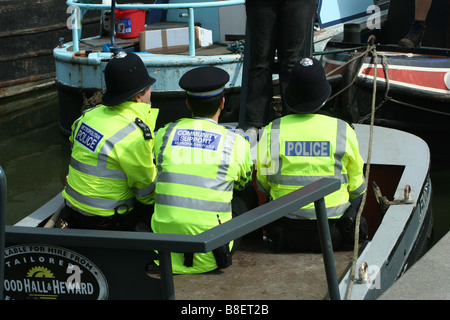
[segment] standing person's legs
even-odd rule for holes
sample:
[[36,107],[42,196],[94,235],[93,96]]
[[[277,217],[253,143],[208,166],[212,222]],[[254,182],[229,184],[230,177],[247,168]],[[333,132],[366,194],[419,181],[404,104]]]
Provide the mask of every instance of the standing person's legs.
[[432,0],[416,0],[415,3],[415,19],[421,21],[425,21],[432,2]]
[[260,128],[264,125],[264,117],[265,113],[269,107],[273,94],[272,89],[272,69],[274,57],[276,35],[274,31],[276,18],[276,10],[279,0],[247,0],[246,5],[247,21],[250,39],[250,64],[248,76],[246,115],[246,126]]
[[407,35],[399,41],[399,45],[409,47],[407,48],[420,47],[421,43],[424,36],[425,28],[425,21],[432,2],[432,0],[415,0],[415,19],[412,24],[411,28]]
[[287,0],[279,7],[278,16],[283,18],[277,20],[277,53],[280,64],[280,87],[283,109],[281,114],[286,115],[286,110],[283,97],[289,78],[290,73],[295,63],[300,59],[307,55],[306,50],[308,46],[307,41],[312,41],[311,36],[313,20],[316,0]]

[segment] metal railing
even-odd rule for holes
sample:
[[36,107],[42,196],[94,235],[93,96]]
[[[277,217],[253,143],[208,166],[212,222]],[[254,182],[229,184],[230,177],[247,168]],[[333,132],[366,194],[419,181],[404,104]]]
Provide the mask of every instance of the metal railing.
[[[116,4],[112,0],[112,5],[100,4],[95,4],[83,2],[83,0],[68,0],[66,3],[69,8],[73,8],[72,13],[72,26],[77,26],[80,28],[73,28],[72,31],[73,51],[75,52],[79,51],[80,34],[79,30],[81,27],[81,23],[78,19],[82,20],[83,15],[89,10],[111,10],[112,6],[119,10],[151,10],[155,9],[160,10],[186,9],[186,14],[182,15],[188,19],[189,41],[189,56],[195,56],[195,48],[194,9],[203,8],[213,8],[227,6],[240,5],[245,3],[245,0],[231,0],[221,1],[199,2],[156,4]],[[80,10],[80,15],[75,14],[76,7]],[[111,21],[112,29],[114,25],[113,21]]]
[[[6,203],[6,179],[3,171],[0,166],[1,215],[0,224],[2,228],[1,237],[9,243],[41,243],[45,244],[71,247],[96,249],[104,251],[111,250],[114,256],[108,265],[117,265],[120,274],[120,266],[116,252],[122,250],[131,250],[137,254],[141,251],[147,254],[152,250],[158,250],[161,272],[161,290],[160,294],[162,299],[175,299],[171,259],[171,252],[209,252],[233,240],[241,237],[270,223],[301,207],[313,202],[315,206],[330,299],[340,299],[338,283],[330,232],[328,224],[324,197],[340,188],[340,182],[336,179],[322,179],[289,194],[251,210],[211,229],[198,235],[189,235],[135,232],[84,230],[79,229],[37,228],[10,226],[5,227]],[[4,260],[1,261],[1,270],[2,284],[4,277]],[[4,252],[6,241],[2,240],[0,249]],[[120,292],[126,293],[126,289],[120,288]],[[3,300],[3,291],[0,296]],[[5,254],[1,254],[2,260]]]
[[4,293],[4,277],[5,255],[4,256],[5,249],[5,236],[6,214],[7,190],[7,182],[5,173],[2,167],[0,165],[0,251],[0,299],[3,299]]

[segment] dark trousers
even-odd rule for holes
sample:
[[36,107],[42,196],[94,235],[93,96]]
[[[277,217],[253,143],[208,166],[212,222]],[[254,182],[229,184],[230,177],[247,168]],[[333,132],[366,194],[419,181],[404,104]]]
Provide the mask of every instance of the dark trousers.
[[[317,220],[302,220],[283,217],[265,227],[267,239],[270,239],[269,246],[272,251],[277,252],[283,251],[306,252],[321,252],[321,247],[318,229]],[[351,205],[340,219],[328,219],[332,244],[334,250],[342,250],[354,245],[354,236],[357,211]],[[361,217],[359,235],[361,241],[367,240],[368,226],[364,217]]]
[[[235,190],[233,193],[232,206],[232,218],[236,217],[244,213],[257,207],[258,205],[258,196],[253,186],[249,184],[244,189],[239,191]],[[242,238],[234,239],[234,243],[232,253],[234,253],[239,247]]]
[[[313,17],[315,10],[315,0],[246,0],[246,6],[247,22],[250,39],[250,61],[246,113],[246,125],[260,128],[273,120],[275,113],[271,111],[270,105],[273,95],[272,75],[274,58],[276,49],[280,66],[279,75],[281,92],[283,101],[284,91],[287,85],[291,69],[300,58],[305,56],[306,40],[310,39]],[[283,114],[286,114],[285,109],[283,102]]]
[[67,223],[67,228],[74,229],[110,230],[123,231],[138,231],[147,232],[151,231],[151,218],[154,211],[154,205],[145,205],[141,203],[137,203],[133,210],[125,214],[116,214],[110,217],[94,216],[86,216],[66,205],[62,208],[60,218],[61,216],[62,223]]

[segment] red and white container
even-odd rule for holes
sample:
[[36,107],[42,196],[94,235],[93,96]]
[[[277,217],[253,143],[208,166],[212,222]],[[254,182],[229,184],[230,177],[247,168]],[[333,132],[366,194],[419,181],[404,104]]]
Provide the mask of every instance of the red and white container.
[[134,38],[139,37],[139,32],[144,31],[145,29],[145,10],[115,10],[115,26],[116,36],[119,38]]

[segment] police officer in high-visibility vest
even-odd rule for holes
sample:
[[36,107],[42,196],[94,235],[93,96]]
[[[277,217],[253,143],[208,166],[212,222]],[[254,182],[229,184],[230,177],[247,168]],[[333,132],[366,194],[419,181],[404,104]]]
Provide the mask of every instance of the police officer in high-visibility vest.
[[133,53],[125,53],[121,52],[108,63],[105,70],[106,91],[102,98],[102,103],[86,111],[73,124],[70,139],[72,147],[67,184],[63,192],[66,204],[61,213],[61,227],[76,228],[120,230],[150,230],[150,221],[153,210],[156,170],[153,160],[154,135],[153,131],[158,113],[158,109],[152,109],[150,100],[151,92],[150,86],[156,81],[150,77],[143,62],[139,56]]
[[[286,92],[287,106],[291,113],[275,120],[265,127],[258,145],[257,158],[257,183],[274,199],[278,198],[324,177],[338,178],[341,183],[341,189],[325,197],[325,201],[334,249],[339,249],[353,242],[356,213],[363,194],[367,190],[363,174],[364,161],[360,155],[358,143],[354,129],[348,123],[336,118],[316,113],[326,102],[330,94],[331,90],[321,63],[313,58],[304,58],[297,62],[292,71]],[[295,251],[321,251],[314,206],[312,203],[289,214],[266,227],[267,235],[272,249],[277,252],[282,250]],[[367,224],[362,216],[360,235],[364,240],[367,236]]]
[[[229,74],[222,69],[214,67],[198,67],[183,75],[179,82],[180,87],[187,91],[186,105],[192,112],[193,118],[184,118],[168,124],[163,128],[158,130],[155,141],[155,156],[158,173],[157,178],[155,210],[152,220],[152,228],[155,233],[164,233],[196,235],[232,219],[232,202],[234,191],[243,189],[251,179],[253,168],[249,143],[242,133],[218,124],[218,118],[225,102],[224,87],[229,80]],[[234,241],[209,253],[172,253],[172,266],[174,274],[203,273],[219,268],[224,268],[230,265]]]

